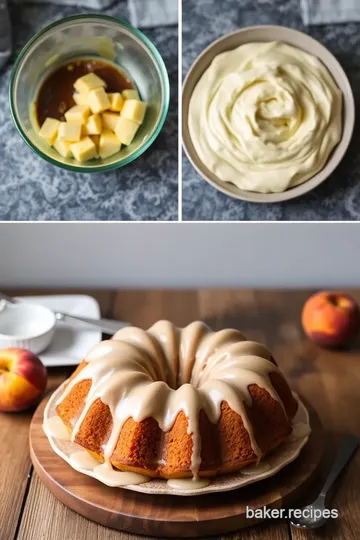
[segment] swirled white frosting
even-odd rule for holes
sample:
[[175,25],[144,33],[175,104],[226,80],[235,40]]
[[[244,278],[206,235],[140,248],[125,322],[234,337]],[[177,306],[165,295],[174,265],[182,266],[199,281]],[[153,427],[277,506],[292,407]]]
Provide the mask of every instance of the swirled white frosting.
[[331,152],[342,137],[342,94],[327,69],[317,58],[294,47],[278,42],[246,44],[217,56],[199,80],[190,100],[188,121],[191,138],[200,158],[210,171],[223,181],[232,183],[244,190],[266,193],[273,192],[282,192],[311,178],[325,166]]

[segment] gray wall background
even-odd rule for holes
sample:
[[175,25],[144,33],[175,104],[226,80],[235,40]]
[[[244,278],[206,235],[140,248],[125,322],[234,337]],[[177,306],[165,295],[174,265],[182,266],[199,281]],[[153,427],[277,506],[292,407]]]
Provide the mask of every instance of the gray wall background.
[[305,224],[278,223],[240,224],[156,224],[63,224],[0,224],[0,287],[127,287],[131,288],[162,287],[280,287],[331,287],[360,286],[360,224]]

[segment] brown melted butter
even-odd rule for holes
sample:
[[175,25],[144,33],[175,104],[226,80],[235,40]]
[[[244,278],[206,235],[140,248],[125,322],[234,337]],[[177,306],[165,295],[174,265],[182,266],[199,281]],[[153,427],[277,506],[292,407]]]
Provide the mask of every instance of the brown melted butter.
[[73,86],[76,80],[90,72],[94,72],[102,79],[106,82],[106,92],[121,92],[126,89],[134,88],[133,84],[126,76],[126,75],[113,65],[104,61],[96,59],[79,59],[62,66],[49,75],[41,85],[35,104],[35,111],[37,121],[40,127],[48,116],[63,121],[65,120],[64,113],[73,106],[76,105],[73,99],[73,94],[75,90]]

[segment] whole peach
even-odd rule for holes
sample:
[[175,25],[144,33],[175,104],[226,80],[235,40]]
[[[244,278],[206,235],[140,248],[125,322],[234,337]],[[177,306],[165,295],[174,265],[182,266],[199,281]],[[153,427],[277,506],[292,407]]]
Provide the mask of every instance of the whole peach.
[[304,330],[308,337],[321,346],[330,347],[340,347],[346,345],[359,332],[360,326],[360,313],[359,308],[355,300],[345,293],[332,291],[323,291],[315,294],[308,299],[303,307],[302,316],[302,323]]
[[38,357],[31,352],[24,349],[14,348],[0,350],[0,411],[11,412],[23,411],[36,403],[45,391],[47,379],[47,374],[46,369]]

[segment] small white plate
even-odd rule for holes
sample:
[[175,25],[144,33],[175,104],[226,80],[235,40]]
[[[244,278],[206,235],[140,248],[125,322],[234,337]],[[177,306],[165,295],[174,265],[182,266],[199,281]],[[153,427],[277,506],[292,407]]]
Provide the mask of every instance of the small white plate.
[[[64,322],[57,322],[52,342],[48,348],[39,355],[44,365],[48,367],[78,365],[90,348],[101,341],[101,332],[76,328]],[[100,319],[100,310],[98,302],[92,297],[84,295],[49,295],[47,296],[34,296],[18,297],[19,300],[41,305],[55,311],[60,311],[79,316],[84,316],[96,319]]]

